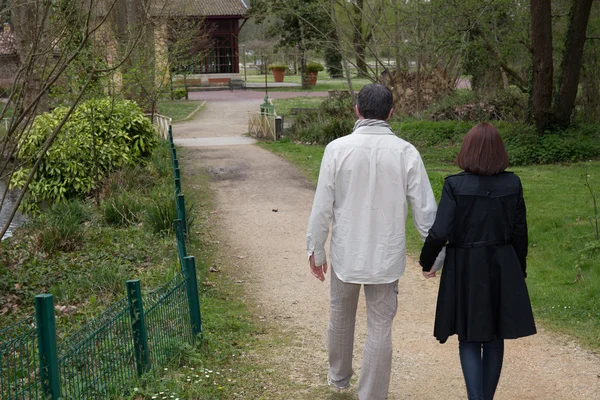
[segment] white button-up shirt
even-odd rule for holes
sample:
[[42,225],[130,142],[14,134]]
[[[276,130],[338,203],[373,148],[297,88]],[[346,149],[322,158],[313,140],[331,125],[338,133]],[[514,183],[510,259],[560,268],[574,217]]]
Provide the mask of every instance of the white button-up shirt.
[[330,265],[341,281],[348,283],[367,284],[381,284],[394,282],[403,274],[406,263],[406,239],[405,226],[410,202],[414,222],[423,240],[434,221],[437,207],[428,177],[419,153],[413,145],[397,137],[390,129],[383,127],[365,126],[357,129],[351,134],[333,141],[325,148],[307,234],[307,247],[309,256],[314,253],[316,266],[326,263],[325,243],[329,234],[329,226],[333,221],[330,254]]

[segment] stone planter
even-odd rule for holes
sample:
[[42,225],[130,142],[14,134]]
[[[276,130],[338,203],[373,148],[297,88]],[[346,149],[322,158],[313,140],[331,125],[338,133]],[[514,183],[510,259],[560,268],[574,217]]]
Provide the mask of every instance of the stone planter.
[[284,80],[285,73],[285,69],[281,68],[272,68],[273,78],[274,76],[274,82],[283,82]]

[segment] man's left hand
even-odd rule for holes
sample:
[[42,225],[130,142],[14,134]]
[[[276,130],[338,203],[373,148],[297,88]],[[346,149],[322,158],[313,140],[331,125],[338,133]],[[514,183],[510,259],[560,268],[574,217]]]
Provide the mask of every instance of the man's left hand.
[[311,272],[313,276],[314,276],[318,279],[323,282],[325,279],[325,275],[327,271],[327,265],[326,261],[323,265],[319,266],[315,266],[315,259],[314,252],[310,257],[309,259]]

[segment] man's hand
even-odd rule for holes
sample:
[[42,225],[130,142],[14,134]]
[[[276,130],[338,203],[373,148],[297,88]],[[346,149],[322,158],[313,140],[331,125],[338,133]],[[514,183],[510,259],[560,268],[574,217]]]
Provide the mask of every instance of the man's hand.
[[433,270],[427,271],[423,271],[423,276],[428,279],[437,277],[436,272],[436,271],[432,269]]
[[317,266],[315,265],[315,261],[314,252],[310,257],[309,259],[311,272],[313,276],[314,276],[318,279],[323,282],[325,279],[325,275],[327,271],[327,265],[326,261],[322,266]]

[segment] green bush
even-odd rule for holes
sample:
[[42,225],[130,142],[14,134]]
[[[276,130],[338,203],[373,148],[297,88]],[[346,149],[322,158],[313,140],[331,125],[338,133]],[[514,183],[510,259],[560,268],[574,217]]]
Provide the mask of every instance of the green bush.
[[290,139],[306,143],[322,144],[326,144],[335,139],[351,133],[355,120],[353,105],[352,100],[350,96],[337,96],[323,101],[317,110],[303,113],[297,117],[295,122],[292,127],[287,130],[286,134]]
[[171,92],[171,99],[174,100],[180,100],[186,98],[187,92],[188,91],[184,88],[176,88],[178,89],[173,89]]
[[[557,133],[547,133],[541,136],[537,133],[535,127],[522,123],[510,123],[498,121],[493,123],[502,135],[509,157],[510,164],[514,166],[520,165],[545,164],[586,160],[600,158],[600,126],[592,124],[574,126],[563,132]],[[441,162],[454,163],[464,136],[475,123],[462,121],[458,122],[454,121],[417,121],[415,122],[396,122],[392,124],[392,129],[402,138],[416,146],[422,154],[424,159]]]
[[[46,154],[29,187],[26,200],[22,207],[25,212],[38,212],[38,204],[43,201],[54,203],[89,194],[108,173],[128,165],[136,165],[143,158],[151,154],[152,150],[159,142],[153,126],[134,102],[107,98],[84,102],[74,111]],[[28,175],[46,140],[67,113],[67,108],[61,107],[36,117],[30,132],[20,139],[18,157],[26,165],[15,172],[11,183],[11,187],[22,188]]]
[[324,66],[322,64],[315,62],[308,62],[306,66],[306,71],[309,72],[319,72],[324,70]]
[[271,71],[274,69],[282,69],[285,71],[289,70],[288,69],[288,66],[285,64],[272,64],[268,66],[268,70]]
[[513,89],[497,91],[493,96],[481,97],[472,91],[464,89],[460,89],[455,91],[452,95],[443,98],[430,106],[423,114],[423,118],[435,121],[444,121],[448,120],[457,121],[504,121],[515,122],[524,120],[527,101],[527,95]]

